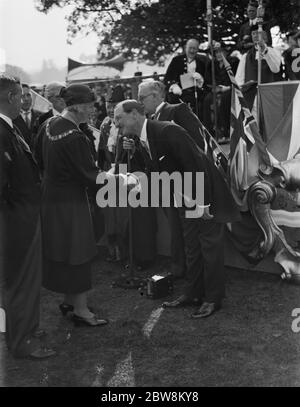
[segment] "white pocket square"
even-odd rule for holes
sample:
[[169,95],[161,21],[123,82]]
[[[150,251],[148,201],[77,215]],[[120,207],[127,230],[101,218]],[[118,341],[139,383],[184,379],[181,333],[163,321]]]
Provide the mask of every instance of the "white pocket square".
[[159,161],[162,161],[164,159],[165,155],[163,157],[162,155],[159,159]]

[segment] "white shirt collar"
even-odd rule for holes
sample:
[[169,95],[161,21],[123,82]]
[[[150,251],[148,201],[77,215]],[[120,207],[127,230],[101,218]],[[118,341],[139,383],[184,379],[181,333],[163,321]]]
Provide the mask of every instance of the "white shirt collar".
[[148,139],[147,134],[147,127],[146,129],[147,123],[147,119],[145,119],[142,129],[140,139],[140,141],[145,143],[147,147],[148,152],[151,159],[152,159],[152,156]]
[[251,25],[256,25],[257,23],[257,18],[256,18],[252,20],[250,18],[249,23]]
[[13,128],[13,124],[12,119],[5,115],[1,113],[0,112],[0,117],[12,128]]
[[32,113],[31,109],[27,110],[28,111],[21,110],[21,113],[25,115],[26,114],[31,114]]
[[25,111],[21,110],[21,115],[24,120],[28,117],[29,122],[30,121],[32,116],[32,112],[31,109],[27,111]]
[[164,106],[165,102],[164,101],[160,103],[157,107],[155,111],[155,115],[156,114],[160,111],[163,106]]
[[143,124],[143,127],[142,127],[140,139],[148,144],[147,132],[146,128],[147,124],[147,120],[146,118]]

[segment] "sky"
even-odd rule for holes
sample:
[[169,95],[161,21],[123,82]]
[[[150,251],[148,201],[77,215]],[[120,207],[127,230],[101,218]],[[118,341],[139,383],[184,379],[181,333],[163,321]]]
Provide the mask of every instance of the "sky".
[[89,55],[96,55],[97,41],[96,35],[92,34],[87,37],[75,39],[72,45],[68,45],[66,41],[67,35],[67,23],[64,18],[67,14],[68,8],[55,8],[47,14],[42,13],[37,11],[34,6],[34,0],[0,0],[0,64],[3,63],[3,58],[5,58],[5,63],[18,66],[22,68],[29,73],[40,70],[44,59],[52,59],[56,66],[60,68],[66,66],[68,57],[79,59],[80,55],[84,54]]

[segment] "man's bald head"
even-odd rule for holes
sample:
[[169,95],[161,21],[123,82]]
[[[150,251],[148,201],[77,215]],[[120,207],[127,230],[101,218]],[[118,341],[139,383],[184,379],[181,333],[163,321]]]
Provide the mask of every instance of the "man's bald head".
[[137,101],[132,99],[133,100],[126,100],[121,102],[116,105],[114,112],[114,119],[116,127],[117,127],[122,135],[126,136],[135,135],[139,136],[145,119],[144,106]]
[[122,109],[126,114],[130,113],[134,110],[141,115],[144,115],[144,109],[143,105],[134,99],[129,99],[122,101],[116,105],[116,109],[118,108]]
[[60,97],[60,93],[65,86],[62,82],[51,82],[46,86],[45,93],[45,97],[51,102],[54,109],[60,113],[63,111],[66,106],[65,102],[61,96]]

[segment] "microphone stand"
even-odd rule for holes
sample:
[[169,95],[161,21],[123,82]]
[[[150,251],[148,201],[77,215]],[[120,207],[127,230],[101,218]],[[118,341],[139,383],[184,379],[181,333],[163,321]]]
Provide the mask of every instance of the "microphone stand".
[[195,108],[197,117],[199,118],[199,112],[198,103],[198,99],[197,86],[196,79],[194,79],[194,90],[195,104]]
[[211,0],[207,0],[207,20],[208,38],[208,42],[210,50],[211,56],[211,64],[212,86],[213,103],[214,121],[214,127],[215,137],[217,141],[219,137],[218,121],[217,112],[217,102],[216,87],[215,68],[215,64],[213,40],[212,36],[213,30],[213,21],[212,2]]
[[[132,208],[127,200],[128,216],[128,227],[129,249],[129,262],[128,267],[129,273],[122,273],[120,277],[113,282],[113,287],[118,287],[128,289],[133,288],[135,289],[143,287],[145,283],[145,279],[143,279],[136,277],[136,268],[134,264],[133,255],[133,227]],[[127,172],[130,173],[131,171],[131,153],[129,149],[127,152]]]

